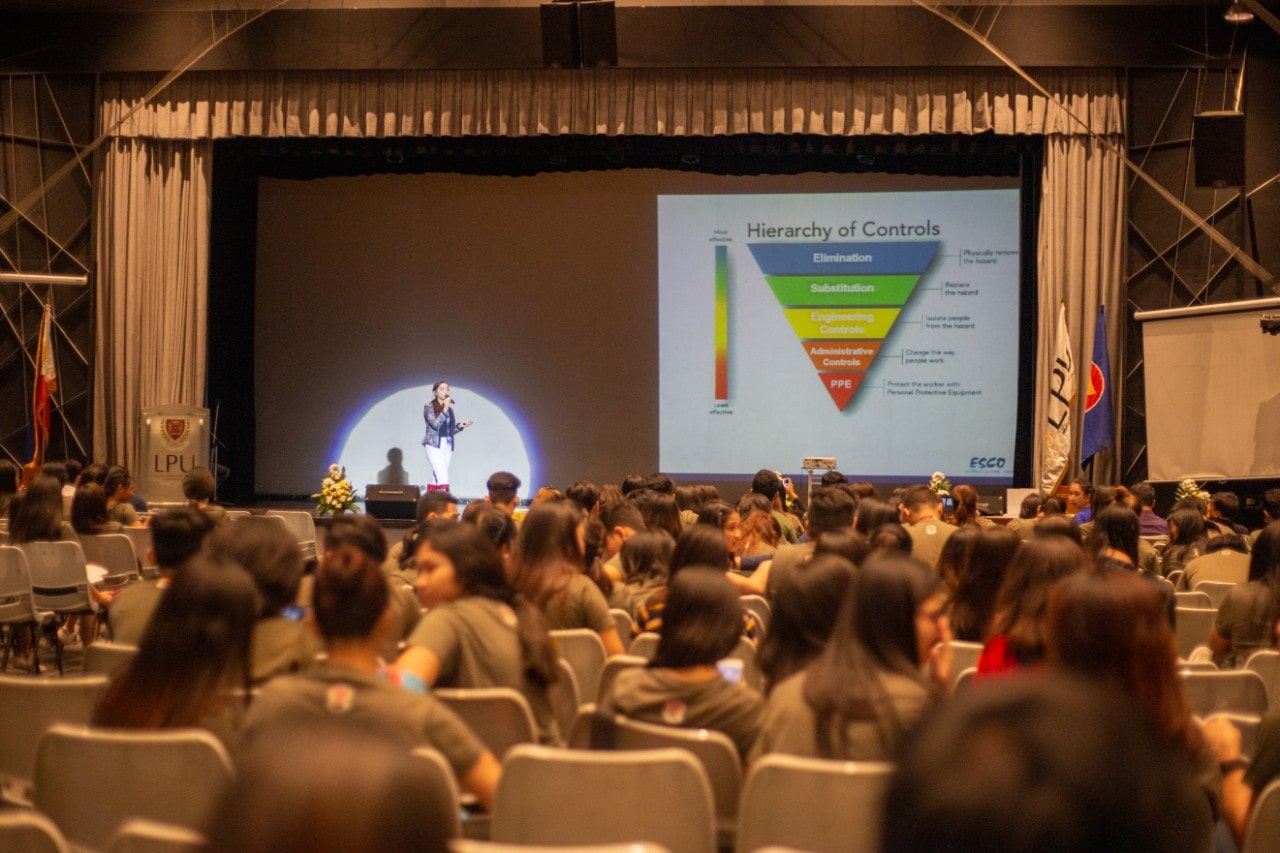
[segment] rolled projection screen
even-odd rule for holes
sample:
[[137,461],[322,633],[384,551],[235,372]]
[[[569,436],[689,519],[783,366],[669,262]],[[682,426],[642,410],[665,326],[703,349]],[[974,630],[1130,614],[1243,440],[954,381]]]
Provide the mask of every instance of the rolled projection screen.
[[1280,314],[1280,299],[1263,299],[1163,311],[1139,312],[1135,316],[1143,325],[1149,478],[1153,480],[1218,479],[1280,476],[1280,338],[1261,331],[1263,315]]

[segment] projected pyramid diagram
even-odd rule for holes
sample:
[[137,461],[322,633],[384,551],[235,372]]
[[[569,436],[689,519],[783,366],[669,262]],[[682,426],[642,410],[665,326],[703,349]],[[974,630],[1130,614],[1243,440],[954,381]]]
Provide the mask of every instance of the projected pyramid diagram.
[[853,398],[885,340],[940,245],[937,241],[923,242],[797,243],[756,243],[747,245],[837,408],[843,411]]

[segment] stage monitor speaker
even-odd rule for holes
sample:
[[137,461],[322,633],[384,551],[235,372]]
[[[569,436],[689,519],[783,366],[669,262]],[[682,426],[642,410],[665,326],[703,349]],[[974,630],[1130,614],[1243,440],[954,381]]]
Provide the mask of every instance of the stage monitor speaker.
[[1196,114],[1193,119],[1194,136],[1195,184],[1200,187],[1241,187],[1245,185],[1245,118],[1243,112],[1227,111],[1215,111]]
[[540,5],[541,30],[544,66],[550,68],[580,68],[579,23],[578,2],[551,2]]
[[579,8],[579,36],[581,63],[582,67],[616,66],[618,61],[617,51],[616,6],[614,0],[587,0],[577,4]]
[[416,508],[421,492],[418,485],[391,485],[367,484],[365,494],[365,506],[368,514],[379,519],[401,519],[414,520],[416,516]]

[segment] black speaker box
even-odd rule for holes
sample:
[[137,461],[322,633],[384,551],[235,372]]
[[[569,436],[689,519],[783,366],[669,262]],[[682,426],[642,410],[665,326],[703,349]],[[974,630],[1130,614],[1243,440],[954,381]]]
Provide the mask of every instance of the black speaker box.
[[544,66],[550,68],[580,68],[579,25],[578,2],[553,2],[540,5],[541,29]]
[[1227,111],[1197,113],[1193,118],[1194,138],[1195,182],[1198,187],[1241,187],[1245,185],[1245,118],[1243,112]]
[[368,514],[379,519],[399,519],[414,520],[416,516],[416,506],[421,493],[420,488],[415,485],[394,486],[390,485],[367,484],[365,494],[365,506]]
[[579,12],[580,53],[582,66],[587,68],[599,66],[617,66],[616,4],[611,0],[588,0],[578,4]]

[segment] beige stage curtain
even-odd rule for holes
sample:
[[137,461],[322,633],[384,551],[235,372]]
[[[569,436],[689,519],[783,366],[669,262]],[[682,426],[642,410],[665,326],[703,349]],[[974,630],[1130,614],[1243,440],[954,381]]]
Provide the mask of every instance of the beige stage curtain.
[[106,146],[95,215],[98,223],[97,256],[99,277],[94,392],[94,458],[133,466],[136,460],[139,415],[141,408],[169,404],[204,405],[208,262],[208,223],[211,142],[115,139]]
[[108,152],[98,207],[100,315],[95,386],[95,454],[101,458],[132,461],[134,426],[141,406],[171,402],[200,404],[204,382],[204,304],[207,285],[208,181],[213,139],[241,136],[269,137],[518,136],[557,134],[699,136],[738,134],[1043,134],[1047,138],[1041,230],[1041,330],[1037,361],[1035,477],[1039,476],[1039,446],[1055,306],[1066,297],[1076,358],[1087,357],[1097,302],[1113,306],[1112,363],[1123,364],[1117,352],[1124,193],[1116,174],[1121,167],[1092,140],[1091,133],[1122,140],[1126,113],[1123,76],[1113,71],[1062,69],[1030,72],[1053,97],[1046,98],[1004,68],[917,69],[614,69],[564,70],[187,73],[148,104],[142,100],[156,76],[118,76],[103,79],[102,126],[118,138]]
[[[1040,482],[1048,393],[1046,388],[1052,363],[1058,304],[1065,302],[1078,383],[1076,401],[1072,408],[1072,456],[1066,479],[1079,472],[1084,405],[1089,385],[1089,370],[1099,304],[1106,304],[1108,349],[1112,368],[1112,400],[1115,407],[1116,447],[1118,451],[1123,405],[1121,336],[1126,306],[1122,297],[1126,168],[1123,161],[1106,143],[1111,142],[1116,151],[1124,150],[1123,139],[1057,135],[1046,137],[1038,244],[1039,307],[1035,425],[1035,483]],[[1097,454],[1090,475],[1096,483],[1115,483],[1120,473],[1115,450]]]
[[352,137],[580,134],[711,135],[757,133],[838,135],[956,133],[1044,134],[1123,133],[1122,80],[1113,72],[1055,70],[1035,73],[1040,82],[1088,126],[1080,126],[1061,108],[1005,69],[613,69],[582,70],[440,71],[188,74],[126,118],[155,80],[149,76],[104,79],[103,127],[119,125],[116,135],[174,139],[299,136]]

